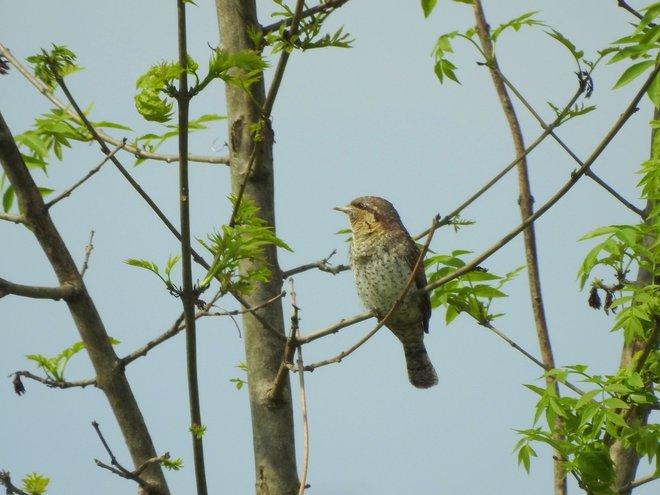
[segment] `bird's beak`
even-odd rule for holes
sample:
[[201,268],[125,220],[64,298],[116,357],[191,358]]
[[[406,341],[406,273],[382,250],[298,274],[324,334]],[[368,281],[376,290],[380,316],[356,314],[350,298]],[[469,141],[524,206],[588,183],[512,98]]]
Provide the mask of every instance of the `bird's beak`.
[[345,205],[347,206],[342,206],[333,208],[334,210],[342,212],[346,214],[348,214],[351,212],[352,208],[350,205]]

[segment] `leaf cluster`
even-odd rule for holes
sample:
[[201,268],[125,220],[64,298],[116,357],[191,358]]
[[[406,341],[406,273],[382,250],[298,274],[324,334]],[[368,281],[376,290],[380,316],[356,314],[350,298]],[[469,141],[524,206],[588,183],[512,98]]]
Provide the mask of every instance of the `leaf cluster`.
[[[186,68],[182,67],[178,62],[164,61],[152,66],[147,72],[138,78],[136,85],[139,92],[134,99],[137,111],[147,120],[162,123],[168,122],[173,116],[174,99],[183,95],[187,97],[195,96],[214,80],[219,79],[248,91],[251,85],[260,79],[263,71],[268,67],[267,62],[255,51],[245,50],[230,54],[226,50],[216,49],[212,54],[209,60],[207,72],[203,77],[199,73],[199,64],[188,54]],[[175,84],[184,72],[188,73],[196,83],[184,93]]]
[[172,256],[170,255],[167,260],[164,270],[164,276],[160,274],[159,268],[157,264],[147,260],[131,258],[125,260],[125,263],[131,266],[139,267],[147,270],[155,274],[164,284],[167,290],[171,293],[177,293],[179,290],[177,286],[171,281],[171,272],[173,268],[178,262],[180,259],[180,255]]
[[[660,229],[660,216],[655,212],[645,220],[636,225],[616,225],[599,228],[584,236],[581,240],[605,236],[605,239],[592,248],[586,256],[578,272],[578,277],[582,288],[596,266],[602,266],[613,271],[622,295],[610,303],[606,309],[618,310],[615,324],[613,330],[622,329],[627,343],[637,338],[647,339],[660,312],[660,286],[652,282],[643,286],[627,281],[625,276],[633,266],[640,268],[651,274],[651,280],[657,280],[660,275],[660,241],[657,236]],[[596,287],[603,284],[597,279],[591,283]],[[656,210],[660,210],[656,203]]]
[[[481,48],[476,39],[477,31],[474,27],[463,32],[455,31],[444,34],[439,37],[433,50],[434,64],[434,71],[441,84],[447,79],[461,84],[456,74],[457,66],[449,59],[449,55],[454,53],[452,43],[455,38],[463,39],[469,41],[480,53],[484,59],[484,64],[489,65],[491,62]],[[543,22],[533,18],[537,11],[532,11],[521,15],[514,19],[500,25],[491,31],[490,36],[494,54],[497,41],[503,32],[512,29],[518,32],[522,27],[529,26],[546,26]],[[429,5],[432,9],[432,6],[436,2],[423,2],[423,6],[425,15]],[[463,3],[473,3],[471,2],[460,2]],[[428,7],[424,7],[425,3]]]
[[76,54],[64,46],[52,44],[52,49],[48,52],[42,49],[40,54],[34,55],[27,58],[28,63],[33,64],[36,77],[47,86],[52,92],[57,84],[58,79],[66,77],[68,75],[81,69],[76,63]]
[[[630,61],[635,62],[624,71],[613,87],[618,88],[626,85],[656,65],[660,48],[660,26],[656,22],[660,16],[660,2],[657,2],[641,10],[644,14],[630,35],[619,39],[613,42],[613,48],[609,51],[614,53],[609,62],[610,64],[622,61]],[[657,80],[649,92],[649,96],[656,106],[660,106],[660,95],[658,91],[658,84]]]
[[[92,136],[84,126],[66,110],[55,108],[35,119],[32,129],[14,137],[22,157],[28,169],[33,170],[38,169],[47,174],[47,168],[51,160],[52,153],[61,162],[64,148],[71,148],[72,141],[79,142],[88,142],[92,140]],[[2,203],[3,209],[6,213],[12,208],[15,198],[13,187],[6,182],[4,173],[0,181],[0,191],[2,191]],[[105,121],[93,122],[95,128],[112,128],[126,130],[130,130],[129,128],[116,123]],[[41,194],[45,196],[53,192],[52,188],[39,187]],[[91,106],[86,109],[85,114],[90,112]]]
[[[520,267],[504,276],[499,276],[479,268],[465,274],[435,289],[431,294],[431,303],[433,308],[441,306],[446,308],[445,320],[448,325],[461,313],[465,313],[471,316],[480,324],[486,324],[502,314],[491,314],[490,309],[493,299],[506,297],[505,293],[501,290],[503,286],[515,278],[524,267]],[[449,255],[437,255],[429,257],[425,262],[425,268],[429,282],[432,283],[449,275],[466,264],[461,257],[472,252],[461,250],[455,250]]]
[[587,373],[587,366],[576,365],[550,371],[546,374],[564,384],[569,377],[575,377],[593,387],[578,397],[559,397],[552,383],[543,388],[533,385],[525,385],[539,396],[532,428],[517,431],[522,437],[515,446],[520,464],[529,472],[531,458],[537,455],[531,444],[540,442],[551,446],[560,453],[564,469],[574,474],[588,493],[607,495],[613,494],[611,487],[615,478],[614,466],[608,448],[614,440],[622,439],[637,450],[638,455],[656,463],[656,469],[660,471],[660,428],[656,425],[628,424],[625,417],[632,406],[653,407],[658,406],[658,367],[656,363],[647,369],[654,371],[641,374],[632,366],[620,370],[616,375],[592,376]]
[[[65,382],[64,373],[70,359],[85,348],[85,344],[80,341],[65,349],[57,355],[52,357],[47,357],[40,354],[30,354],[25,357],[37,363],[38,368],[42,369],[48,378],[57,382]],[[109,340],[112,345],[116,345],[120,342],[110,336]]]
[[[354,41],[349,34],[344,32],[343,26],[332,33],[323,33],[323,27],[325,22],[332,13],[333,9],[327,9],[310,16],[304,17],[299,20],[297,32],[292,36],[289,27],[289,23],[283,22],[276,31],[264,32],[258,29],[252,30],[250,34],[252,40],[256,47],[270,46],[273,54],[283,50],[289,53],[296,49],[303,51],[313,49],[330,47],[343,48],[351,48]],[[281,9],[271,14],[272,17],[277,17],[287,20],[292,20],[295,12],[288,6],[284,0],[273,0]]]
[[45,493],[50,482],[50,478],[38,473],[30,473],[21,480],[23,484],[23,490],[31,495],[41,495]]
[[[230,200],[233,206],[237,208],[234,225],[223,225],[220,230],[208,235],[206,240],[198,240],[213,256],[213,263],[201,286],[206,288],[214,279],[219,281],[222,293],[235,292],[248,295],[254,288],[255,282],[267,282],[271,274],[271,270],[268,265],[265,249],[270,246],[276,246],[291,251],[290,247],[275,235],[272,227],[262,218],[258,215],[259,209],[248,198],[243,198],[237,206],[236,196],[231,195]],[[244,263],[244,270],[238,270]]]

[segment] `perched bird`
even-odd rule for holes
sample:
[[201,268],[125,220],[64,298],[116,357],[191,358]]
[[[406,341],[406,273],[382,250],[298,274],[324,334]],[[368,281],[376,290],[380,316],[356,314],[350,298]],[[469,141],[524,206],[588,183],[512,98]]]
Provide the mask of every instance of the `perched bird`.
[[[403,291],[420,254],[420,251],[403,225],[397,212],[390,202],[380,197],[367,196],[357,198],[348,205],[334,208],[348,215],[352,231],[352,240],[349,250],[349,259],[359,297],[367,308],[374,310],[380,321],[386,316]],[[438,383],[437,375],[429,358],[423,340],[424,332],[428,333],[431,305],[428,293],[418,293],[417,289],[424,287],[427,282],[423,267],[421,264],[414,276],[414,281],[406,295],[392,315],[384,323],[403,344],[409,379],[416,388],[430,388]]]

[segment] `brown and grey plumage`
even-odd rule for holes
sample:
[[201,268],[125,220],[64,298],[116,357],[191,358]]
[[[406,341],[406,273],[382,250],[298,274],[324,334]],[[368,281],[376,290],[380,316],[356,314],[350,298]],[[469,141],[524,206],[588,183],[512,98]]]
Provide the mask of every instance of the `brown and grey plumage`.
[[[367,196],[357,198],[348,205],[336,209],[348,214],[353,236],[349,252],[349,259],[359,297],[367,308],[374,310],[380,319],[384,318],[405,288],[420,251],[403,225],[397,212],[390,202],[380,197]],[[412,385],[419,388],[430,388],[438,383],[437,375],[429,358],[423,341],[424,333],[428,333],[431,306],[428,294],[415,292],[427,284],[422,264],[414,276],[414,283],[397,309],[388,319],[385,324],[403,344],[409,379]]]

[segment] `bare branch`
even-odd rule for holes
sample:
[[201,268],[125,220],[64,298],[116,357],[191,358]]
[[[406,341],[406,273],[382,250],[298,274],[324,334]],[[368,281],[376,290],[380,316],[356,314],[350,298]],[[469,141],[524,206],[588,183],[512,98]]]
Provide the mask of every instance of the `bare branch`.
[[91,379],[75,381],[60,381],[42,377],[34,374],[28,371],[18,371],[10,375],[16,377],[24,377],[38,382],[52,388],[66,389],[71,388],[84,388],[88,386],[97,386],[97,382],[95,378]]
[[170,457],[168,453],[155,457],[147,459],[139,466],[135,470],[131,471],[122,466],[117,460],[101,432],[98,422],[93,421],[92,425],[96,431],[103,445],[111,460],[111,465],[106,464],[97,459],[94,459],[95,463],[100,467],[109,471],[119,476],[137,482],[148,494],[153,487],[149,482],[140,476],[150,465],[160,465]]
[[[27,69],[14,57],[10,50],[0,43],[0,56],[5,57],[18,71],[25,78],[43,95],[52,102],[55,106],[64,111],[72,118],[78,122],[83,123],[76,113],[72,112],[68,106],[60,100]],[[141,159],[151,159],[168,163],[179,162],[179,155],[154,153],[138,147],[126,144],[123,149]],[[219,164],[229,165],[229,158],[225,156],[207,156],[190,154],[187,159],[192,162]],[[122,146],[123,140],[115,138],[97,129],[97,134],[104,142],[113,146]]]
[[[442,219],[438,224],[438,228],[448,224],[454,218],[492,187],[510,171],[519,164],[520,161],[524,159],[540,144],[549,136],[552,130],[560,126],[565,115],[576,102],[585,90],[580,86],[570,100],[554,121],[547,126],[544,130],[525,150],[481,188],[460,205]],[[421,238],[428,234],[428,229],[415,237],[415,241]]]
[[46,204],[46,208],[49,208],[61,200],[67,197],[76,189],[98,172],[99,172],[102,166],[116,154],[119,150],[123,148],[125,144],[125,139],[120,146],[118,146],[99,163],[96,167],[91,170],[80,180],[68,189],[63,192],[55,198],[47,203]]
[[[602,187],[625,206],[642,218],[645,213],[627,200],[592,171],[589,169],[584,174]],[[538,122],[543,129],[549,128],[544,121],[531,105],[522,95],[517,89],[504,75],[498,67],[494,68],[504,83],[527,109]],[[554,131],[550,130],[549,134],[567,153],[579,166],[585,165],[579,158],[557,135]]]
[[318,269],[321,271],[331,273],[334,275],[344,271],[350,270],[350,266],[344,265],[331,266],[327,262],[336,254],[336,250],[333,250],[326,258],[290,269],[286,271],[282,272],[282,279],[285,280],[294,275],[313,269]]
[[4,213],[0,213],[0,220],[11,222],[18,224],[24,224],[27,222],[23,214],[16,215]]
[[[304,371],[299,373],[299,385],[301,408],[301,413],[303,421],[303,466],[298,495],[304,495],[304,492],[307,487],[306,483],[309,463],[309,426],[307,410],[306,396],[304,376]],[[297,342],[299,330],[299,322],[298,313],[299,309],[297,305],[293,279],[289,279],[290,283],[292,314],[291,320],[292,324],[292,336],[294,341]],[[299,370],[304,370],[304,365],[301,345],[297,345],[297,366]]]
[[10,294],[25,297],[38,299],[67,300],[74,296],[76,292],[76,287],[67,284],[57,287],[46,287],[17,284],[4,279],[0,277],[0,298]]
[[10,473],[7,471],[0,471],[0,485],[5,486],[7,495],[31,495],[26,492],[15,486],[11,481]]
[[95,233],[93,229],[90,233],[89,241],[85,249],[85,255],[82,266],[80,272],[82,278],[87,270],[89,265],[89,261],[93,247],[94,249],[93,243],[93,239]]
[[[267,121],[270,117],[277,94],[279,90],[290,55],[290,50],[284,49],[282,51],[273,75],[271,83],[263,108],[263,118]],[[304,0],[297,0],[294,9],[293,16],[290,21],[288,37],[293,38],[297,35],[299,28],[305,3]]]
[[151,340],[143,346],[120,359],[121,366],[125,366],[129,364],[133,361],[141,357],[146,356],[149,351],[158,345],[176,335],[184,329],[186,325],[183,325],[184,317],[182,313],[175,321],[174,323],[167,331]]
[[293,283],[293,279],[289,279],[290,292],[292,301],[291,332],[286,342],[281,363],[273,382],[266,395],[265,399],[267,404],[271,407],[276,407],[282,403],[282,393],[287,382],[288,370],[292,363],[294,354],[296,349],[299,345],[297,338],[298,330],[298,308],[295,304],[295,295]]
[[607,134],[580,168],[571,174],[570,179],[547,201],[540,208],[492,246],[467,264],[441,279],[426,286],[423,290],[430,291],[453,280],[470,271],[487,259],[522,232],[526,227],[544,214],[568,192],[594,163],[631,116],[636,112],[637,106],[648,88],[660,71],[660,64],[652,71],[625,110],[620,116]]
[[617,0],[617,5],[630,13],[639,19],[642,19],[642,15],[636,10],[632,7],[624,0]]
[[329,326],[310,334],[298,338],[300,344],[306,344],[324,336],[336,333],[343,328],[350,326],[375,316],[374,311],[367,311],[352,317],[343,319],[337,323]]
[[[535,357],[498,329],[488,322],[480,323],[480,325],[488,329],[530,360],[546,371],[550,371],[551,368]],[[568,381],[563,381],[564,385],[578,394],[582,395],[586,393]]]
[[277,301],[286,295],[286,291],[282,291],[281,293],[266,301],[253,307],[249,308],[245,308],[240,310],[224,311],[217,312],[201,311],[198,315],[198,317],[203,316],[235,316],[244,314],[249,313],[253,313],[263,308],[264,307]]

